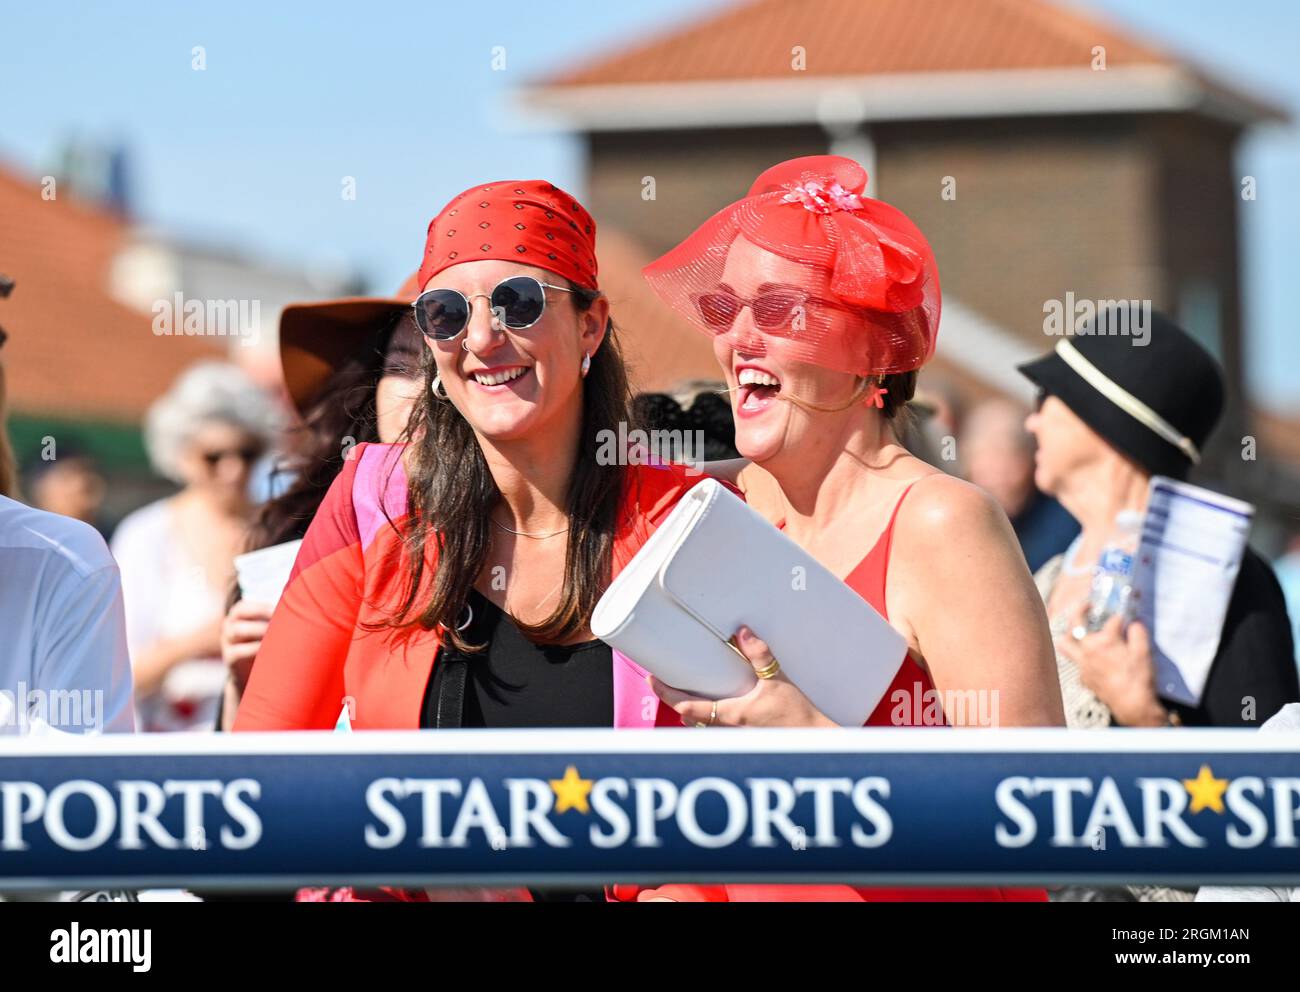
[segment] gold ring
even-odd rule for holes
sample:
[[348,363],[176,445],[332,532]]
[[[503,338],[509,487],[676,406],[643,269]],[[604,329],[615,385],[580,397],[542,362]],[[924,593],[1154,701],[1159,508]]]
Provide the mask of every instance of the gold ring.
[[778,661],[774,659],[769,665],[755,671],[756,676],[760,679],[766,680],[774,677],[779,672],[781,667]]
[[704,726],[711,726],[716,722],[718,711],[718,701],[714,700],[712,705],[710,717],[708,724]]

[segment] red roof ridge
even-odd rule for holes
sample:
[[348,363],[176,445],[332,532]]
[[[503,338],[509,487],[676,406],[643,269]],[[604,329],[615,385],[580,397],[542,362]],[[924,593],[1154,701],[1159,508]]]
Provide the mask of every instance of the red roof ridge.
[[[702,72],[682,72],[682,63],[703,48],[718,47],[715,38],[733,52],[743,50],[751,78],[783,75],[789,68],[754,74],[754,53],[774,44],[786,54],[804,36],[829,26],[821,47],[809,46],[807,75],[849,75],[846,67],[858,53],[850,47],[860,35],[844,28],[875,16],[879,33],[889,44],[874,49],[862,45],[862,73],[929,71],[976,69],[1088,66],[1094,44],[1107,47],[1107,65],[1151,64],[1189,67],[1187,61],[1098,16],[1045,0],[985,0],[979,4],[955,0],[756,0],[733,4],[692,21],[677,24],[644,40],[638,39],[602,57],[537,81],[540,87],[560,87],[657,81],[679,81],[744,78],[733,71],[725,50],[716,53],[719,57],[693,60]],[[1064,60],[1060,53],[1078,46],[1078,62]],[[826,72],[827,64],[842,68]],[[909,25],[929,30],[909,31]]]

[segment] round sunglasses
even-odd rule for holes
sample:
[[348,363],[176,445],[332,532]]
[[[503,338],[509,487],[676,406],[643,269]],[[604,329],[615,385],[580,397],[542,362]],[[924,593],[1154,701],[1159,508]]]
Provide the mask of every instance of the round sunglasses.
[[513,330],[521,330],[532,326],[540,320],[546,309],[546,288],[572,293],[574,289],[542,282],[531,276],[515,276],[505,279],[496,285],[490,294],[477,294],[469,297],[455,289],[430,289],[419,296],[412,304],[416,323],[424,335],[437,341],[448,341],[456,338],[467,328],[472,310],[472,300],[481,297],[487,298],[491,309],[504,326]]
[[752,309],[754,325],[765,332],[792,335],[798,332],[795,319],[796,310],[812,303],[837,309],[847,309],[841,304],[810,295],[799,290],[778,288],[762,292],[751,299],[744,299],[728,289],[720,288],[711,292],[695,295],[693,302],[702,320],[714,333],[721,334],[729,330],[746,307]]

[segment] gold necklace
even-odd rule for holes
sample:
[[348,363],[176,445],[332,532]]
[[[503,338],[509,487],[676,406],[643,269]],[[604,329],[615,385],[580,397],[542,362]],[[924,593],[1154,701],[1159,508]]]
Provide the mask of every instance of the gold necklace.
[[498,522],[496,519],[489,516],[490,521],[496,526],[502,530],[511,534],[537,540],[543,540],[568,532],[568,527],[558,530],[546,533],[534,533],[516,530]]

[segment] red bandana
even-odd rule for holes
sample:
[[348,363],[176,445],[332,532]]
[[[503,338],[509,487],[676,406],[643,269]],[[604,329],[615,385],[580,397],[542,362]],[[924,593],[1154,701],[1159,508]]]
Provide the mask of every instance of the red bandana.
[[474,187],[453,198],[429,225],[424,258],[417,277],[422,288],[434,275],[455,264],[481,259],[514,261],[546,269],[588,289],[597,289],[597,264],[595,256],[595,220],[577,200],[551,183],[539,180],[514,181],[504,180]]

